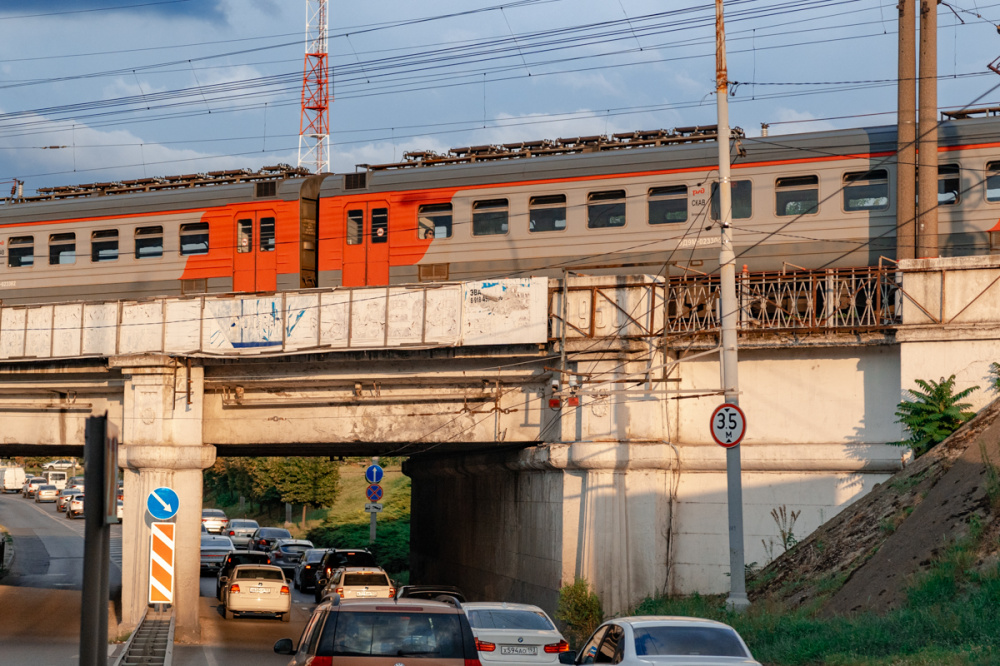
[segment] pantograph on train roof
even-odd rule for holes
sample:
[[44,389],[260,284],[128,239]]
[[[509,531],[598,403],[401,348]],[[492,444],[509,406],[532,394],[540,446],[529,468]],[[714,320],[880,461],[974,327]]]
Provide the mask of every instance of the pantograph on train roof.
[[[383,170],[416,167],[422,167],[558,155],[597,152],[712,141],[718,140],[717,125],[678,127],[671,130],[664,129],[619,133],[608,136],[600,135],[530,141],[505,144],[497,144],[452,148],[444,155],[431,151],[415,151],[404,153],[404,161],[377,165],[358,165],[371,170]],[[744,130],[735,126],[731,131],[731,139],[744,139]]]

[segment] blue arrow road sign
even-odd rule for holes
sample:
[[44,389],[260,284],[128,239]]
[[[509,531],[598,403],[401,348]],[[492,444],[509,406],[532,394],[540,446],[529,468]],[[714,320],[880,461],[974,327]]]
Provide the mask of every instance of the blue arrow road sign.
[[369,485],[366,491],[366,495],[369,502],[379,502],[383,495],[383,491],[380,485],[374,484]]
[[152,516],[158,520],[167,520],[173,517],[177,512],[179,505],[179,497],[173,489],[165,487],[161,487],[151,492],[147,498],[147,509]]
[[365,477],[369,484],[379,484],[383,478],[384,472],[383,468],[381,466],[373,464],[366,468]]

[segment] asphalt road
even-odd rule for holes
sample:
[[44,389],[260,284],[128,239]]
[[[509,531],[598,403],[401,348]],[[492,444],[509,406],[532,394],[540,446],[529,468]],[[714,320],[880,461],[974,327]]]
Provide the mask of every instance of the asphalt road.
[[[83,565],[83,520],[68,520],[50,504],[38,504],[20,495],[0,495],[0,524],[8,528],[15,540],[15,556],[11,572],[0,581],[0,663],[50,664],[77,663],[78,653]],[[204,575],[201,579],[200,620],[202,639],[198,645],[174,645],[173,664],[177,666],[247,666],[287,664],[289,657],[273,654],[273,643],[280,638],[292,638],[296,643],[314,606],[313,597],[292,590],[293,611],[290,623],[263,617],[236,618],[226,622],[215,594],[216,577]],[[112,552],[111,585],[121,585],[121,528],[112,527]]]

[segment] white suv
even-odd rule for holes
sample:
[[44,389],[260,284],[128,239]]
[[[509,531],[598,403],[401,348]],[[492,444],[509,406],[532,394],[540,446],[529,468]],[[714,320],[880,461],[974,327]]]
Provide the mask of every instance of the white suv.
[[385,571],[379,567],[344,567],[333,571],[330,581],[326,585],[321,594],[321,598],[328,598],[336,594],[344,601],[385,598],[394,598],[396,590]]

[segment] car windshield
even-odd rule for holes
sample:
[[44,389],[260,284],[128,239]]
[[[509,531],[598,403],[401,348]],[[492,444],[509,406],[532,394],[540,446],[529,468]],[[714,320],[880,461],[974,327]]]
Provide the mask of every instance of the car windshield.
[[221,510],[217,510],[207,509],[208,510],[203,510],[202,515],[205,518],[225,518],[225,514]]
[[249,568],[236,571],[236,579],[271,580],[284,580],[284,575],[280,570]]
[[47,490],[45,491],[51,490],[53,491],[58,489],[53,485],[41,485],[40,487],[39,485],[39,490]]
[[306,544],[284,544],[280,546],[282,551],[293,553],[302,553],[310,549],[310,546]]
[[321,560],[325,552],[324,550],[320,549],[312,549],[307,551],[304,556],[304,561],[312,563],[317,562]]
[[235,519],[237,520],[230,520],[229,525],[230,529],[237,528],[245,529],[249,528],[256,529],[258,526],[255,521],[243,520]]
[[473,628],[494,629],[539,630],[551,630],[555,628],[545,615],[537,611],[502,609],[476,609],[467,611],[468,619]]
[[280,528],[261,528],[259,534],[261,538],[288,538],[291,536],[288,530]]
[[228,566],[234,566],[242,564],[260,563],[269,561],[269,557],[265,554],[261,553],[235,553],[229,555]]
[[345,573],[342,584],[345,586],[388,586],[389,582],[387,576],[381,573]]
[[458,616],[453,614],[381,612],[340,612],[336,622],[327,622],[317,648],[317,656],[372,656],[398,658],[403,657],[420,657],[461,660],[464,654],[461,628]]
[[638,656],[669,655],[731,657],[749,657],[734,629],[705,626],[674,626],[652,626],[635,628],[635,648]]
[[370,552],[364,551],[350,551],[344,552],[336,553],[335,560],[337,566],[377,566],[374,557]]

